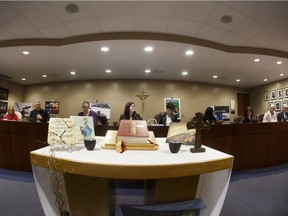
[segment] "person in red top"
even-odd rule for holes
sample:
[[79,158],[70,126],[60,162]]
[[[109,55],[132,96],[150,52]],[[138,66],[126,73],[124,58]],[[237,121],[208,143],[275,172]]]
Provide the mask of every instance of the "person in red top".
[[8,113],[4,115],[5,116],[1,119],[4,120],[9,120],[18,121],[18,117],[15,113],[14,107],[13,106],[9,106],[8,109],[7,113],[8,111]]

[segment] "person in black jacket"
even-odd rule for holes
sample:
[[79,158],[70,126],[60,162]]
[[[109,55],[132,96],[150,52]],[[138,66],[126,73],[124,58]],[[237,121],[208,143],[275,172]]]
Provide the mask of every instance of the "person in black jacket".
[[141,116],[140,115],[136,113],[136,107],[134,102],[129,102],[125,105],[124,112],[121,116],[120,115],[119,122],[124,119],[127,120],[143,120]]
[[278,122],[285,121],[287,120],[288,116],[288,108],[287,104],[283,104],[282,106],[282,110],[281,112],[277,114],[277,120]]
[[50,115],[49,117],[49,113],[41,108],[41,104],[37,99],[34,103],[34,110],[31,111],[29,116],[28,120],[34,122],[45,122],[49,121]]
[[160,113],[160,115],[157,119],[157,123],[159,124],[163,124],[165,126],[169,126],[171,122],[179,122],[178,117],[178,115],[173,112],[175,108],[175,105],[171,103],[168,103],[166,106],[166,112],[164,112]]

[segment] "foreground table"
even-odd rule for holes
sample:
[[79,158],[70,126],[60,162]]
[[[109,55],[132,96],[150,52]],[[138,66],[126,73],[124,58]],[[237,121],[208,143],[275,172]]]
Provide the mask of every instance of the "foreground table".
[[[205,146],[206,153],[193,153],[189,152],[190,146],[182,146],[180,150],[177,154],[170,153],[168,146],[165,142],[165,138],[156,138],[160,148],[156,151],[125,151],[122,155],[113,150],[103,150],[100,147],[104,140],[104,137],[96,137],[97,141],[97,147],[92,151],[87,151],[83,145],[74,146],[72,152],[66,151],[59,151],[55,152],[54,158],[58,161],[57,168],[60,174],[60,180],[63,182],[62,193],[66,199],[67,203],[66,209],[74,216],[81,215],[113,215],[116,207],[118,204],[117,197],[113,199],[117,185],[117,180],[125,179],[134,180],[145,180],[143,204],[151,204],[172,202],[192,199],[200,197],[207,206],[202,214],[208,216],[219,215],[226,195],[233,163],[233,156],[218,151]],[[59,214],[55,205],[55,194],[50,190],[49,169],[48,161],[50,153],[50,147],[46,147],[41,149],[31,152],[31,160],[36,186],[45,214],[51,216]]]

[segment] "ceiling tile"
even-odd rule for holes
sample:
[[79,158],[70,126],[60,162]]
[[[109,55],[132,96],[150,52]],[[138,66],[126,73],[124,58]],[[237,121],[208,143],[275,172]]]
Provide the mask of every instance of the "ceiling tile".
[[8,22],[4,25],[3,26],[17,37],[21,37],[27,34],[36,30],[32,25],[23,18],[24,17],[20,15]]
[[97,20],[94,16],[93,18],[90,18],[78,20],[66,22],[65,24],[69,30],[72,34],[73,35],[81,35],[85,34],[98,33],[100,32],[100,28]]
[[228,33],[220,42],[226,45],[235,46],[243,46],[248,39],[246,38],[244,38],[236,34],[232,33]]
[[201,22],[204,23],[219,3],[215,2],[197,1],[182,1],[176,3],[175,8],[172,17],[184,19]]
[[95,16],[95,14],[92,6],[90,1],[83,1],[71,2],[74,3],[79,7],[79,11],[77,13],[73,14],[68,13],[65,9],[66,6],[70,4],[70,2],[62,1],[52,1],[50,3],[56,12],[59,18],[64,22],[80,19],[82,19]]
[[226,31],[213,26],[206,25],[198,32],[200,33],[197,33],[196,37],[203,39],[204,39],[216,42],[219,42],[229,33]]
[[0,25],[1,25],[5,23],[19,15],[18,11],[11,6],[8,2],[1,2],[0,0]]
[[176,3],[171,1],[166,2],[150,1],[141,1],[139,2],[135,2],[134,5],[135,10],[134,13],[140,15],[145,15],[162,16],[166,16],[170,17],[172,14]]
[[132,0],[131,2],[120,1],[118,2],[112,1],[114,2],[110,1],[103,2],[105,1],[101,1],[97,2],[91,2],[93,8],[96,15],[97,16],[101,16],[106,15],[104,16],[111,15],[122,15],[133,14],[133,4]]
[[33,8],[34,7],[40,4],[43,4],[43,1],[10,1],[10,5],[12,5],[15,9],[21,13],[22,13]]
[[117,16],[102,16],[97,18],[101,31],[106,31],[110,32],[119,31],[132,31],[133,29],[133,21],[132,16],[126,15],[121,15]]
[[259,1],[225,1],[220,3],[222,3],[222,4],[230,7],[242,13],[247,15],[251,13],[261,2]]
[[233,30],[234,33],[239,35],[241,36],[249,39],[254,37],[264,31],[265,27],[258,23],[254,20],[249,17],[247,17],[234,29]]
[[0,28],[0,40],[5,40],[14,39],[15,37],[15,36],[5,29],[1,27]]
[[58,24],[61,22],[57,15],[49,3],[45,3],[35,7],[30,10],[26,11],[23,15],[26,19],[32,25],[37,29],[39,29],[53,25]]
[[44,37],[51,38],[61,38],[70,37],[71,35],[64,24],[60,24],[52,26],[39,30]]
[[193,36],[194,37],[199,31],[203,25],[197,22],[190,21],[178,19],[173,19],[172,21],[171,19],[167,29],[167,33],[169,33],[183,35]]
[[32,32],[22,37],[25,38],[43,38],[43,36],[38,30],[33,32]]
[[[211,15],[207,21],[206,22],[207,24],[221,28],[229,31],[239,24],[244,17],[244,15],[236,10],[221,4],[220,4]],[[221,17],[228,15],[232,17],[232,22],[227,24],[221,22]]]
[[170,18],[163,17],[145,16],[135,16],[134,27],[135,30],[138,31],[152,31],[157,32],[166,31],[166,30],[168,26]]

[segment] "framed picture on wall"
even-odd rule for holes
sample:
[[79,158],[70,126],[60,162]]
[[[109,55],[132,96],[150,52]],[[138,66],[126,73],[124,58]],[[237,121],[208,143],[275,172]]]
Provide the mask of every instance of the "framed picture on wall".
[[0,105],[0,113],[6,113],[7,111],[8,103],[6,102],[2,102],[1,100]]
[[284,87],[284,92],[283,93],[285,98],[288,98],[288,87],[286,87],[285,89]]
[[276,101],[275,104],[275,108],[276,112],[277,112],[281,111],[281,103],[278,101]]
[[272,100],[276,100],[277,99],[276,90],[271,90],[270,93],[270,99]]
[[281,101],[281,106],[282,108],[285,103],[287,106],[287,101],[283,100],[285,101]]
[[1,88],[0,86],[0,99],[7,100],[8,100],[9,93],[9,89]]
[[181,119],[181,109],[180,102],[180,98],[164,98],[164,110],[166,110],[166,107],[168,103],[170,103],[174,104],[175,108],[173,111],[178,117],[177,119]]
[[279,99],[283,99],[283,89],[278,89],[277,92],[277,98]]
[[264,99],[265,101],[269,101],[270,100],[270,96],[269,91],[265,92],[264,93]]
[[268,106],[267,110],[270,110],[271,104],[273,104],[273,102],[268,102]]

